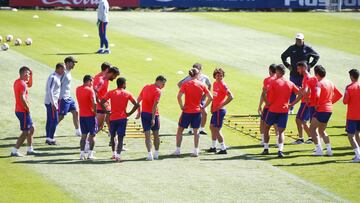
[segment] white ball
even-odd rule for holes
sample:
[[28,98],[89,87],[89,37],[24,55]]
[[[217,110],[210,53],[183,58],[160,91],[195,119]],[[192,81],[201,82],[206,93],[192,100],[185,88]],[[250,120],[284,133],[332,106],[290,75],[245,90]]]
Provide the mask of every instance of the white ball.
[[3,39],[1,35],[0,37],[0,41],[1,43]]
[[29,46],[30,45],[32,44],[32,39],[31,38],[27,38],[25,42],[25,44]]
[[14,45],[16,46],[20,46],[22,44],[22,40],[18,38],[14,41]]
[[3,51],[7,51],[9,49],[9,45],[6,43],[4,43],[1,47],[1,48]]
[[9,42],[13,40],[13,36],[9,34],[9,35],[6,36],[6,41]]

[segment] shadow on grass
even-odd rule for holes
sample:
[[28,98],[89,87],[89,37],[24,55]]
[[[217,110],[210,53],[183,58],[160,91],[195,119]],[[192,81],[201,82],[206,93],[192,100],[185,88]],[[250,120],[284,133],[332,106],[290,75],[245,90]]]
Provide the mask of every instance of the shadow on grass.
[[72,147],[58,146],[48,147],[44,147],[38,146],[40,147],[36,148],[36,151],[49,151],[60,150],[58,151],[63,150],[77,150],[80,148],[77,146]]
[[1,140],[17,140],[18,138],[18,136],[14,136],[16,137],[5,137],[0,139]]
[[92,55],[97,53],[95,52],[75,52],[73,53],[63,53],[49,54],[43,54],[46,55],[59,55],[63,56],[78,55]]
[[283,164],[276,164],[272,166],[281,167],[290,167],[307,166],[322,165],[331,164],[335,164],[333,163],[342,164],[352,164],[352,162],[348,160],[330,160],[326,161],[315,162],[299,163]]

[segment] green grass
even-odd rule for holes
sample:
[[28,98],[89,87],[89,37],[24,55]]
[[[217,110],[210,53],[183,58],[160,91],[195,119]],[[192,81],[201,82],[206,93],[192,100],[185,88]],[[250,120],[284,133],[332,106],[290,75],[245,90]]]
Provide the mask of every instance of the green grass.
[[[288,157],[282,160],[276,159],[274,155],[267,157],[257,155],[261,150],[257,140],[224,127],[228,145],[233,146],[228,156],[213,156],[202,154],[199,161],[186,158],[179,160],[167,159],[154,163],[143,162],[145,152],[142,140],[127,139],[131,151],[124,156],[130,160],[137,160],[126,162],[120,169],[108,160],[107,137],[99,134],[97,152],[99,160],[92,164],[82,164],[77,161],[77,151],[78,139],[72,136],[73,129],[69,118],[60,124],[58,134],[61,145],[53,150],[43,146],[44,110],[42,103],[44,83],[51,70],[42,64],[52,67],[67,55],[75,55],[79,62],[73,72],[77,85],[85,73],[94,74],[99,71],[99,64],[105,61],[109,61],[120,68],[122,75],[128,79],[128,89],[136,95],[144,84],[151,83],[158,74],[164,74],[168,79],[160,104],[160,111],[164,121],[162,127],[170,136],[164,138],[162,154],[166,155],[173,148],[174,140],[172,136],[176,129],[176,122],[180,113],[176,103],[177,81],[185,76],[175,74],[179,70],[185,71],[196,61],[203,63],[207,74],[211,75],[211,67],[221,63],[221,59],[215,58],[211,60],[202,58],[192,53],[176,49],[161,42],[138,37],[118,30],[115,23],[110,29],[109,37],[116,46],[112,48],[113,54],[101,56],[91,54],[97,47],[98,41],[94,24],[44,11],[0,12],[0,19],[9,19],[1,24],[0,36],[11,32],[15,37],[25,38],[30,35],[35,43],[30,47],[12,47],[10,48],[30,58],[13,53],[2,57],[7,63],[1,65],[3,74],[5,70],[10,72],[0,83],[8,92],[17,73],[16,68],[24,63],[31,63],[37,78],[30,94],[37,130],[36,148],[48,156],[42,156],[17,160],[5,158],[4,165],[19,171],[22,167],[29,167],[31,173],[37,172],[33,177],[39,174],[56,183],[60,192],[64,190],[83,201],[88,201],[91,196],[94,201],[101,201],[96,195],[118,198],[122,200],[147,201],[145,194],[150,195],[153,201],[176,200],[174,180],[181,182],[184,201],[191,201],[191,196],[196,201],[205,201],[196,197],[195,191],[212,200],[226,191],[228,201],[235,201],[243,196],[244,201],[255,197],[254,201],[275,200],[284,201],[299,191],[309,192],[312,188],[302,185],[295,180],[287,177],[283,171],[275,171],[272,167],[268,168],[267,163],[293,174],[302,179],[319,186],[337,195],[353,201],[359,200],[356,194],[359,185],[357,181],[360,177],[357,166],[348,162],[353,156],[343,129],[333,126],[344,126],[345,110],[343,105],[337,104],[328,131],[331,137],[334,149],[334,157],[311,158],[312,145],[284,146]],[[252,73],[229,65],[224,65],[226,72],[226,81],[236,97],[235,101],[228,106],[228,113],[255,113],[262,78],[267,72]],[[7,118],[1,124],[2,129],[0,138],[17,137],[17,122],[13,115],[13,100],[6,100],[3,96],[0,100],[7,107],[0,111],[0,118]],[[224,13],[201,14],[215,16],[212,20],[222,21],[229,16],[254,16],[254,26],[259,25],[261,13],[232,14]],[[282,186],[256,197],[259,190],[268,188],[269,183],[277,183]],[[295,33],[293,28],[281,28],[277,34],[290,37]],[[298,14],[281,14],[286,16],[281,24],[290,25]],[[1,141],[7,144],[0,149],[1,154],[7,155],[10,147],[14,139]],[[108,194],[106,189],[114,187],[115,184],[124,195],[120,197],[113,193]],[[159,187],[163,188],[162,194],[164,199],[157,199],[156,192],[161,192],[153,185],[155,180],[160,182]],[[356,21],[342,26],[347,30],[356,30]],[[90,189],[85,189],[90,182],[88,177],[98,181],[97,185]],[[191,149],[191,137],[185,139],[185,153]],[[182,176],[173,176],[182,173],[187,175],[194,174],[189,182],[184,181]],[[224,183],[224,190],[215,192],[209,195],[207,191],[216,191],[216,185]],[[202,148],[207,147],[211,140],[205,136],[202,140]],[[292,116],[289,121],[289,130],[295,130]],[[328,38],[338,39],[339,35],[329,32]],[[284,195],[276,196],[280,189],[287,192],[288,198]],[[314,197],[319,193],[319,199],[325,200],[322,194],[315,190]],[[112,13],[113,17],[121,18],[122,13]],[[210,178],[213,174],[224,174],[214,179]],[[160,171],[148,170],[148,164]],[[112,174],[117,178],[109,179],[105,174]],[[146,57],[153,57],[153,62],[146,62]],[[35,13],[39,15],[40,19],[31,19]],[[184,37],[184,43],[192,44],[190,40]],[[89,38],[82,38],[83,33],[90,34]],[[358,47],[358,43],[354,43],[346,47]],[[56,176],[46,175],[50,172],[62,175]],[[56,28],[56,23],[61,23],[64,27]],[[322,34],[321,30],[313,30],[315,34]],[[251,25],[236,24],[236,26],[247,27]],[[11,192],[11,197],[16,195],[17,190]],[[211,42],[208,50],[204,49],[204,54],[211,49]],[[124,187],[121,180],[131,187]],[[152,20],[149,14],[144,20]],[[266,64],[270,62],[264,60],[259,63]],[[254,41],[254,46],[263,44]],[[138,194],[130,189],[139,190]],[[262,31],[275,33],[267,29]],[[247,58],[251,62],[256,62],[251,58]],[[301,23],[306,24],[307,18]],[[293,141],[287,138],[287,143]],[[333,25],[328,25],[331,30]],[[264,161],[258,162],[251,159]]]

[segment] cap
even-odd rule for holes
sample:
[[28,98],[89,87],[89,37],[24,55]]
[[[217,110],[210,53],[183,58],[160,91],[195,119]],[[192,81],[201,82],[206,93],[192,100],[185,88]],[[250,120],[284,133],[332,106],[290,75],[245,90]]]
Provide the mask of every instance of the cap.
[[69,56],[65,58],[64,61],[65,63],[70,62],[76,63],[79,62],[72,57],[73,56]]
[[296,35],[296,39],[298,39],[303,40],[304,38],[304,34],[300,33],[297,33]]

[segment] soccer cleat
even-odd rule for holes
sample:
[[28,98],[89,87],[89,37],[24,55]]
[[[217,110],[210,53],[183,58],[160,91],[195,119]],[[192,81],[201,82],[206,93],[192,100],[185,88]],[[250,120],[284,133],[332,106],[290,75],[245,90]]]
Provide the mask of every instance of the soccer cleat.
[[95,160],[97,158],[92,154],[90,154],[87,159],[91,160]]
[[206,152],[211,153],[216,153],[217,152],[216,148],[210,147],[210,148],[206,150]]
[[304,140],[302,139],[298,139],[295,141],[291,143],[295,145],[300,144],[304,144]]
[[190,129],[188,132],[189,135],[193,135],[193,133],[194,135],[193,130]]
[[307,144],[312,144],[313,142],[314,141],[310,138],[304,142]]
[[227,154],[227,150],[225,149],[226,150],[221,150],[215,153],[218,154]]
[[119,163],[123,161],[122,160],[120,157],[116,157],[114,160],[114,161]]
[[360,157],[356,157],[351,161],[354,163],[360,163]]
[[23,157],[23,155],[19,152],[14,152],[16,153],[12,152],[11,152],[10,156],[15,157]]
[[333,154],[331,150],[327,150],[326,153],[327,156],[333,156]]
[[84,154],[80,154],[80,160],[85,160],[86,158]]
[[269,155],[269,149],[264,149],[262,153],[260,154],[263,155]]
[[190,156],[193,157],[198,157],[200,155],[198,153],[194,152],[193,153],[192,152]]
[[278,158],[283,158],[284,156],[283,152],[282,151],[278,151]]
[[198,133],[202,135],[206,135],[208,134],[204,131],[202,130]]
[[36,155],[38,153],[36,151],[32,150],[31,151],[27,151],[26,155]]
[[109,159],[115,160],[116,158],[116,156],[115,155],[111,155],[113,156]]
[[313,154],[313,156],[323,156],[323,151],[321,150],[316,150]]
[[110,54],[111,52],[111,51],[107,49],[108,50],[103,51],[102,54]]
[[178,150],[174,151],[171,155],[172,156],[180,156],[180,151],[176,151]]
[[94,53],[101,54],[105,51],[102,49],[100,49],[96,52]]
[[51,141],[50,140],[46,140],[45,143],[46,144],[51,145]]

